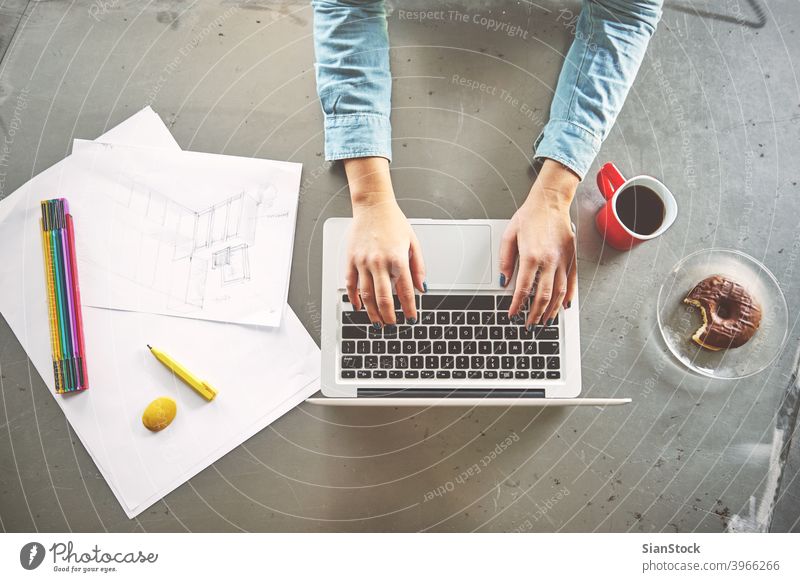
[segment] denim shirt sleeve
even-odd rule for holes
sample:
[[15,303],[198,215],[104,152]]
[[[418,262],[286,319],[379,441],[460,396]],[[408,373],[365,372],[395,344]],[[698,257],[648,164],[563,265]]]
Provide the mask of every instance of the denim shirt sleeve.
[[314,33],[317,89],[324,115],[325,143],[325,159],[332,160],[372,156],[380,156],[391,160],[391,80],[387,23],[383,0],[312,0],[314,15]]
[[614,123],[637,73],[650,39],[660,18],[663,0],[584,0],[583,8],[573,30],[575,37],[560,74],[548,121],[534,145],[535,158],[551,158],[569,167],[583,179]]

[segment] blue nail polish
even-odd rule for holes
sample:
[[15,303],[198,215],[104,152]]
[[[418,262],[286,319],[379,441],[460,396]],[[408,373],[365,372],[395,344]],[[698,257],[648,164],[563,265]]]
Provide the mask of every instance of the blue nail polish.
[[549,326],[551,326],[553,322],[553,320],[554,319],[550,318],[546,321],[546,325]]
[[427,293],[428,289],[428,286],[426,281],[423,281],[423,292],[426,293]]
[[417,322],[416,318],[410,318],[407,320],[408,324],[413,325],[417,323]]
[[529,324],[527,327],[527,329],[529,332],[533,332],[534,328],[534,324]]
[[499,283],[501,287],[505,287],[506,283],[506,275],[501,273],[499,276]]
[[372,324],[374,329],[376,329],[376,330],[381,328],[381,324],[377,322],[375,322]]
[[566,306],[568,310],[571,306],[571,301],[568,301]]

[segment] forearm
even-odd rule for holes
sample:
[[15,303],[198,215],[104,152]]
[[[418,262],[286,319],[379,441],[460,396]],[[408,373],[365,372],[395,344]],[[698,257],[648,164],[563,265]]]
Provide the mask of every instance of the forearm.
[[585,175],[617,118],[638,71],[647,47],[661,14],[662,0],[586,0],[575,29],[575,38],[564,63],[550,111],[550,120],[535,145],[536,157],[556,160],[568,167],[582,179]]
[[375,156],[391,159],[391,80],[387,26],[383,0],[313,0],[317,89],[325,120],[325,156],[327,160],[336,160]]

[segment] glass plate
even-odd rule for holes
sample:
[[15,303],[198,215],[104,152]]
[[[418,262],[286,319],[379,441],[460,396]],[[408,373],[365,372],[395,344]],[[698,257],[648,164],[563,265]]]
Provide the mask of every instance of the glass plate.
[[[778,356],[786,340],[788,329],[788,311],[785,298],[775,277],[764,265],[749,255],[735,250],[719,249],[709,249],[690,254],[675,265],[660,288],[657,304],[657,312],[659,329],[670,351],[683,364],[690,369],[705,376],[722,379],[738,379],[758,373],[771,364]],[[683,303],[683,299],[701,280],[716,274],[725,276],[742,285],[759,301],[762,309],[762,321],[754,336],[742,346],[717,352],[700,347],[691,338],[704,322],[699,308]]]

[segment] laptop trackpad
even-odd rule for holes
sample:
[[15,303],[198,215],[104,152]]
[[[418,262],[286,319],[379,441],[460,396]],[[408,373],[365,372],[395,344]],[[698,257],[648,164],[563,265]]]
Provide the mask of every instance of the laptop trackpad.
[[414,224],[413,226],[422,247],[428,283],[435,285],[478,285],[492,283],[494,270],[492,263],[491,229],[489,225],[437,224]]

